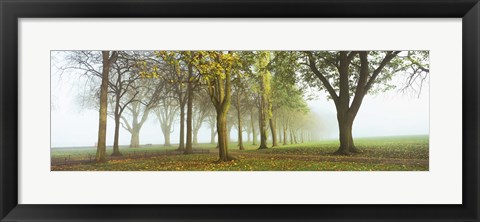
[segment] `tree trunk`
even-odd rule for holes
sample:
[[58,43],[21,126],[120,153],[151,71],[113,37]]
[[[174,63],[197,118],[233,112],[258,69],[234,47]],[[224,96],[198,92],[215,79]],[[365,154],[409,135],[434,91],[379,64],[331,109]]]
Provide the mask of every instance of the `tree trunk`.
[[353,140],[352,131],[353,121],[354,119],[347,113],[343,115],[337,113],[337,118],[339,126],[339,131],[340,145],[339,149],[335,152],[335,154],[344,155],[348,155],[352,153],[356,153],[359,151],[358,150],[355,146]]
[[353,143],[352,130],[353,121],[356,113],[352,113],[351,109],[357,109],[363,98],[364,90],[364,84],[368,75],[368,61],[366,52],[360,52],[360,60],[361,64],[360,71],[360,76],[358,82],[358,87],[355,93],[355,97],[350,106],[349,72],[349,62],[347,52],[340,52],[340,56],[339,61],[340,65],[338,69],[340,77],[339,78],[339,92],[338,101],[336,105],[339,128],[340,147],[334,154],[347,155],[356,151]]
[[244,150],[243,142],[242,127],[240,118],[239,116],[238,122],[239,120],[238,125],[238,145],[240,150]]
[[228,161],[227,141],[227,132],[226,115],[223,113],[218,113],[217,116],[217,129],[218,137],[219,157],[219,161]]
[[182,150],[182,152],[185,148],[184,142],[185,140],[185,121],[185,111],[184,108],[186,107],[181,105],[180,110],[180,130],[179,141],[179,145],[178,150]]
[[252,145],[256,145],[257,144],[257,140],[254,119],[254,113],[255,112],[251,111],[251,121],[252,137]]
[[277,127],[276,129],[278,133],[277,136],[278,136],[278,140],[281,144],[283,140],[283,137],[282,124],[277,125],[276,123]]
[[259,149],[264,149],[268,148],[267,145],[267,123],[271,117],[272,106],[270,101],[271,91],[271,77],[270,73],[266,67],[267,67],[270,61],[270,56],[269,52],[262,51],[259,55],[258,65],[260,72],[260,79],[261,77],[260,84],[259,114],[260,122],[259,126],[260,134],[260,144]]
[[193,143],[192,141],[193,145],[197,145],[198,143],[198,133],[199,129],[194,129],[193,132]]
[[283,128],[283,145],[287,145],[287,128],[286,123]]
[[291,144],[297,144],[297,140],[296,135],[293,129],[291,127],[290,129],[290,133],[292,138],[291,139]]
[[197,117],[195,120],[193,123],[193,141],[193,145],[197,145],[199,143],[198,140],[198,133],[201,128],[202,124],[206,114],[204,110],[199,112]]
[[259,122],[260,140],[260,145],[258,149],[267,149],[267,137],[266,133],[267,133],[266,125],[265,121],[266,122],[264,118],[265,118],[263,106],[263,97],[261,97],[261,104],[259,110]]
[[164,146],[171,146],[170,137],[170,129],[166,129],[168,130],[163,131],[165,130],[162,130],[164,137]]
[[161,123],[161,127],[162,133],[164,137],[164,146],[171,146],[170,136],[172,132],[171,129],[171,125],[168,124],[170,123],[164,122],[159,122]]
[[231,130],[233,126],[233,124],[227,124],[227,135],[226,140],[227,138],[227,143],[230,143],[231,139]]
[[137,125],[137,127],[133,127],[131,133],[131,138],[130,147],[133,148],[139,148],[140,146],[139,139],[140,129]]
[[295,144],[298,144],[298,139],[297,136],[298,138],[297,133],[296,131],[293,131],[294,140]]
[[[119,149],[119,138],[120,120],[120,116],[119,114],[115,114],[115,125],[114,138],[113,151],[112,156],[122,156],[122,155]],[[116,110],[115,113],[118,113],[118,104],[117,107],[114,109]]]
[[236,159],[232,157],[228,154],[228,146],[227,137],[228,139],[227,132],[227,128],[226,113],[217,112],[217,130],[218,138],[219,158],[218,162],[224,162],[232,160]]
[[272,147],[278,147],[277,139],[276,126],[276,122],[273,117],[271,118],[270,118],[269,122],[271,130],[272,138]]
[[211,128],[211,133],[210,144],[215,144],[215,131],[213,125]]
[[187,90],[188,95],[187,96],[187,133],[186,140],[187,138],[186,144],[186,148],[184,154],[191,154],[193,153],[192,142],[192,127],[193,101],[193,89],[191,81],[191,75],[192,77],[191,70],[192,68],[190,64],[189,67],[190,76],[188,85]]
[[176,113],[176,109],[171,106],[173,106],[170,99],[165,99],[161,101],[161,109],[157,110],[156,114],[159,121],[162,132],[162,134],[164,138],[164,146],[171,146],[171,133],[173,133],[172,128],[172,126],[174,118],[173,118]]
[[96,159],[95,157],[96,162],[106,162],[106,139],[107,117],[108,91],[108,86],[110,66],[110,55],[109,51],[102,51],[102,80],[100,94],[99,122],[97,146]]
[[244,150],[243,142],[242,127],[241,115],[240,98],[240,94],[241,93],[237,92],[237,111],[238,129],[238,145],[240,150]]
[[289,132],[290,130],[290,144],[294,144],[294,137],[293,132],[291,128],[291,126]]

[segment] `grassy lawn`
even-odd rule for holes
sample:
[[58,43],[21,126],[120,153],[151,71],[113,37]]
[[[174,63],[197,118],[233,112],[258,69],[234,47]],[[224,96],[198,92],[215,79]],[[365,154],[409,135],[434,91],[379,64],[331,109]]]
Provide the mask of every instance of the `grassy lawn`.
[[[153,153],[176,149],[176,146],[166,147],[159,145],[155,145],[138,148],[131,148],[121,147],[124,158],[111,160],[104,164],[86,163],[71,165],[62,165],[52,166],[52,170],[89,171],[425,171],[429,169],[429,155],[428,136],[401,136],[395,137],[359,138],[355,140],[357,147],[363,152],[349,156],[340,156],[331,154],[338,148],[338,140],[333,140],[311,143],[291,144],[264,150],[256,150],[257,146],[247,145],[246,150],[240,151],[235,144],[230,144],[229,151],[232,155],[238,158],[238,160],[225,163],[213,163],[219,157],[214,145],[208,144],[201,144],[194,147],[196,149],[208,149],[210,154],[170,155],[161,155],[143,158],[128,158],[128,154],[147,152]],[[70,154],[70,158],[81,159],[88,155],[95,155],[95,148],[73,148],[71,149],[52,149],[52,158],[63,158]]]
[[[51,148],[51,159],[59,159],[68,158],[72,160],[81,160],[88,159],[91,155],[94,159],[96,152],[96,147],[73,147],[69,148]],[[164,152],[177,149],[177,146],[150,145],[146,146],[145,145],[138,148],[130,148],[127,146],[120,146],[120,150],[122,154],[126,157],[130,155],[141,155],[145,153],[145,152],[150,153],[166,153]],[[107,154],[109,155],[113,152],[112,147],[107,147]]]

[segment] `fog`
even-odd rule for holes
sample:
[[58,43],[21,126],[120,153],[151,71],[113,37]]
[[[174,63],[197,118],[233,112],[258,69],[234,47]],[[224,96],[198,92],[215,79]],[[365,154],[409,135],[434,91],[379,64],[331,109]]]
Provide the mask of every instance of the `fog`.
[[[390,136],[403,135],[425,135],[429,133],[429,85],[425,83],[420,94],[411,92],[400,92],[398,88],[386,92],[373,95],[367,95],[364,100],[353,125],[353,137],[364,137]],[[93,146],[97,142],[98,124],[98,110],[90,109],[82,106],[78,99],[87,84],[87,79],[81,77],[73,71],[63,74],[56,66],[52,64],[51,87],[51,147],[68,147]],[[325,92],[317,92],[315,98],[307,102],[311,112],[317,114],[320,123],[316,137],[325,140],[338,138],[338,127],[336,117],[336,111],[333,101],[327,99]],[[147,121],[142,128],[140,134],[140,144],[163,144],[164,140],[157,117],[152,112]],[[197,135],[200,143],[210,142],[210,129],[205,122]],[[113,142],[114,122],[110,116],[107,121],[107,145],[111,146]],[[120,145],[129,145],[131,134],[121,127],[119,141]],[[170,141],[174,144],[178,143],[179,137],[179,126],[177,118]],[[233,126],[230,136],[234,142],[237,137],[237,131]],[[393,85],[402,83],[403,79],[399,77],[392,80]],[[244,142],[247,142],[247,134],[243,133]],[[232,106],[229,112],[236,112]]]

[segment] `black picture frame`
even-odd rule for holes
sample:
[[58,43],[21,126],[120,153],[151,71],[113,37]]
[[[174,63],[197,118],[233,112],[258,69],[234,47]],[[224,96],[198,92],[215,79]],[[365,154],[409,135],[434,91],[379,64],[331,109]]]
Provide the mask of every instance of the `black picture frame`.
[[[0,0],[0,26],[1,32],[0,43],[1,47],[0,62],[0,160],[0,221],[170,221],[357,221],[479,221],[479,143],[478,139],[479,75],[479,44],[480,6],[477,0],[305,0],[141,0],[98,1],[90,0]],[[18,18],[62,18],[71,18],[170,17],[213,17],[217,18],[232,17],[327,17],[412,18],[462,18],[463,52],[462,79],[463,107],[463,204],[459,205],[32,205],[18,204],[18,129],[18,86]]]

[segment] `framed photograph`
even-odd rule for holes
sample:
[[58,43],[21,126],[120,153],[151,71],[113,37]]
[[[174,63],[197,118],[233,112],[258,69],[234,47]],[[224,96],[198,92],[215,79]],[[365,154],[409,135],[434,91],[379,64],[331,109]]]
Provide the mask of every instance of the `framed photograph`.
[[36,1],[1,1],[0,152],[0,215],[1,221],[93,221],[113,220],[140,221],[259,221],[263,220],[278,221],[479,221],[479,143],[478,138],[480,7],[477,0],[356,1],[330,0],[295,1],[287,0],[259,1],[169,1],[157,0],[137,1],[40,0]]

